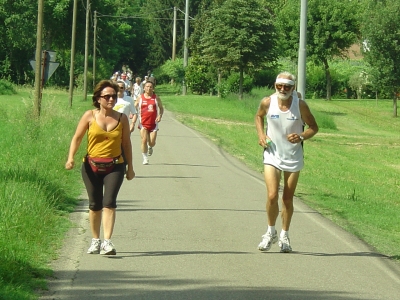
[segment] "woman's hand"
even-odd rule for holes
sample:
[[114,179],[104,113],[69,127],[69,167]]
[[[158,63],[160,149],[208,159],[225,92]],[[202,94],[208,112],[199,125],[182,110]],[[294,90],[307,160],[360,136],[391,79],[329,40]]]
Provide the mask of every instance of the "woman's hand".
[[68,160],[65,165],[65,168],[68,170],[70,170],[74,168],[74,160]]
[[127,180],[131,180],[135,177],[135,173],[133,169],[129,169],[129,167],[126,173],[126,178]]

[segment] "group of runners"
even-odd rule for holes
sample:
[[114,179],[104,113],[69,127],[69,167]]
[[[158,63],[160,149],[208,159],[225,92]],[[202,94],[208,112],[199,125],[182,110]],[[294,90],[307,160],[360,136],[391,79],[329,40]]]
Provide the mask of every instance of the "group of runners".
[[149,158],[153,153],[153,149],[156,143],[158,124],[161,121],[164,109],[162,102],[159,96],[155,94],[154,90],[155,86],[154,80],[149,80],[147,75],[142,83],[140,77],[136,77],[136,81],[131,87],[127,82],[123,73],[121,77],[117,77],[110,80],[116,81],[119,87],[118,98],[114,108],[117,111],[125,114],[130,122],[130,132],[132,133],[135,129],[137,120],[138,122],[138,128],[140,131],[142,156],[144,165],[149,164]]

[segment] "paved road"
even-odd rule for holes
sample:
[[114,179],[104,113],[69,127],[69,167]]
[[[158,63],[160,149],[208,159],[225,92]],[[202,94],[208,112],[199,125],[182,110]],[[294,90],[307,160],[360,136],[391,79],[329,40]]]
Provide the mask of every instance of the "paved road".
[[132,182],[125,181],[119,194],[117,218],[113,241],[117,249],[117,255],[113,257],[85,254],[90,242],[87,203],[85,198],[71,216],[77,225],[71,231],[60,254],[60,259],[54,262],[55,279],[50,282],[50,291],[40,299],[163,299],[167,300],[208,299],[400,299],[400,265],[374,252],[366,245],[353,236],[345,232],[296,199],[294,215],[291,230],[291,240],[294,252],[290,254],[279,253],[279,248],[277,244],[267,253],[258,252],[257,246],[266,229],[265,204],[265,190],[262,175],[250,170],[237,160],[228,155],[199,134],[177,122],[167,111],[160,126],[158,141],[148,166],[142,166],[138,132],[132,135],[136,176]]

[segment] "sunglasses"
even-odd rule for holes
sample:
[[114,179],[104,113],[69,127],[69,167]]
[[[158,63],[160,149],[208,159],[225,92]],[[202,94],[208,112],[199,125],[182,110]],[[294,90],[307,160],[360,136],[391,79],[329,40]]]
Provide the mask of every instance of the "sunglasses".
[[281,90],[282,88],[283,87],[285,91],[289,91],[293,86],[291,85],[275,84],[276,89]]
[[123,86],[119,86],[119,90],[120,88],[121,90],[125,88]]
[[107,101],[108,101],[112,98],[114,100],[118,99],[117,98],[117,95],[115,94],[108,94],[104,95],[100,95],[100,97],[106,100]]

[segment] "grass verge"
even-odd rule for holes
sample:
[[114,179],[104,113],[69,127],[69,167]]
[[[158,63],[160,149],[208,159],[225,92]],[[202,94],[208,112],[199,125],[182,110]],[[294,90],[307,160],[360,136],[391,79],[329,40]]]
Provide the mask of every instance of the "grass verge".
[[67,94],[63,92],[45,90],[43,94],[41,116],[39,120],[33,117],[33,104],[31,91],[21,89],[17,95],[0,96],[0,127],[2,134],[0,141],[1,152],[0,169],[0,250],[2,256],[0,263],[0,299],[36,299],[35,290],[46,288],[46,278],[52,274],[49,262],[56,257],[64,236],[70,225],[68,214],[73,210],[82,191],[79,168],[69,172],[64,169],[69,143],[82,112],[90,104],[77,102],[73,108],[69,108]]

